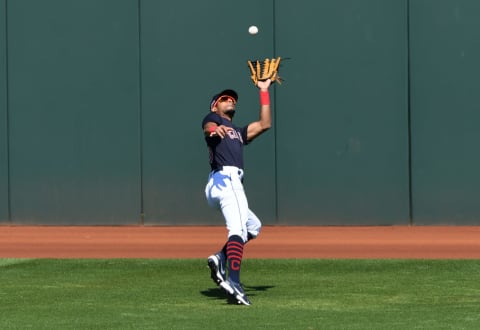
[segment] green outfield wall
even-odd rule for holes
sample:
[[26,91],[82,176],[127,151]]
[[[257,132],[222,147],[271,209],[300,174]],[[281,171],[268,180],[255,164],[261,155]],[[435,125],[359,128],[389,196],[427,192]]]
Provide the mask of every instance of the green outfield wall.
[[[239,125],[258,119],[258,92],[250,80],[246,60],[283,56],[281,72],[286,81],[272,89],[274,128],[247,147],[245,186],[251,207],[267,225],[387,225],[480,224],[480,189],[477,121],[479,56],[480,2],[473,0],[413,0],[227,1],[223,0],[162,2],[153,0],[0,0],[0,224],[91,225],[223,225],[222,215],[208,208],[203,191],[209,171],[208,157],[200,125],[212,95],[225,88],[234,88],[240,95],[235,122]],[[260,33],[251,37],[246,31],[251,24],[259,25]]]
[[276,145],[278,205],[278,221],[288,224],[293,218],[309,224],[334,224],[338,223],[359,224],[392,224],[409,223],[408,181],[407,30],[407,9],[405,1],[367,1],[345,0],[341,1],[318,1],[305,6],[289,1],[276,1],[275,41],[277,52],[291,56],[292,60],[286,63],[284,73],[288,80],[284,87],[277,88]]
[[0,223],[8,222],[10,218],[9,211],[9,195],[8,190],[9,186],[8,177],[8,127],[7,104],[7,87],[6,44],[6,11],[5,0],[0,0],[0,22],[3,22],[0,25]]
[[479,122],[480,118],[479,106],[480,86],[477,81],[480,74],[479,60],[480,56],[480,2],[471,0],[449,1],[426,0],[428,1],[410,1],[410,52],[411,64],[410,77],[412,161],[412,211],[415,223],[420,224],[456,223],[461,224],[480,224],[480,174],[480,154],[477,149],[480,138]]
[[135,1],[102,0],[68,1],[58,0],[40,1],[28,0],[24,1],[7,1],[8,67],[9,165],[11,221],[15,223],[38,223],[121,224],[134,223],[139,218],[140,200],[140,165],[139,156],[140,132],[138,22],[137,5]]

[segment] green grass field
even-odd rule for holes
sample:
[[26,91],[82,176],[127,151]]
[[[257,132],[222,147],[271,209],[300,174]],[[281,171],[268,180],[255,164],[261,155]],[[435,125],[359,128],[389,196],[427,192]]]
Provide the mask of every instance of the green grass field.
[[225,294],[212,283],[205,260],[97,259],[0,259],[0,329],[480,329],[480,260],[273,260],[246,259],[243,264],[242,281],[253,305],[249,306],[237,305],[228,301]]

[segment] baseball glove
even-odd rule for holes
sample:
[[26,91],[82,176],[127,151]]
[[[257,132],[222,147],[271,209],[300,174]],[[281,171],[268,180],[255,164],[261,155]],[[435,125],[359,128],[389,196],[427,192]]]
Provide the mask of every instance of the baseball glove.
[[254,84],[257,85],[258,81],[264,81],[271,78],[272,83],[277,82],[280,84],[282,80],[278,74],[281,57],[277,57],[279,58],[266,59],[262,62],[258,60],[251,60],[247,61],[251,74],[251,78]]

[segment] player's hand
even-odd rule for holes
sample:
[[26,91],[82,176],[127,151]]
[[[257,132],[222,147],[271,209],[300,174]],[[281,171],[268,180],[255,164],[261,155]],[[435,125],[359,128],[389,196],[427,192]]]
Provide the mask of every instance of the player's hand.
[[216,127],[215,131],[210,134],[210,137],[217,136],[221,137],[222,139],[229,133],[227,132],[233,131],[233,128],[225,126],[226,125],[220,125]]
[[269,79],[262,81],[258,81],[257,83],[257,87],[264,90],[268,89],[271,84],[271,79]]

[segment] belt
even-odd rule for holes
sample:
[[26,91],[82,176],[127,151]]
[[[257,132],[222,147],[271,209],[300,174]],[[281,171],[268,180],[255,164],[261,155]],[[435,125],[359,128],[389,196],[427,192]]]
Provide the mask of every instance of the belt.
[[221,171],[233,171],[238,170],[239,172],[243,172],[243,170],[235,166],[219,166],[216,168],[212,169],[212,172],[215,173]]
[[244,171],[241,169],[237,167],[233,166],[220,166],[212,170],[212,174],[222,171],[224,171],[230,173],[235,173],[241,177],[239,178],[243,178]]

